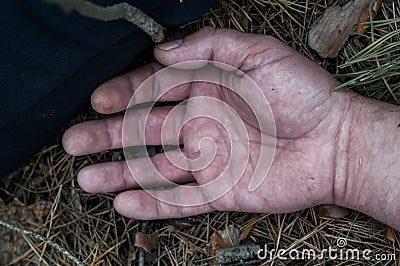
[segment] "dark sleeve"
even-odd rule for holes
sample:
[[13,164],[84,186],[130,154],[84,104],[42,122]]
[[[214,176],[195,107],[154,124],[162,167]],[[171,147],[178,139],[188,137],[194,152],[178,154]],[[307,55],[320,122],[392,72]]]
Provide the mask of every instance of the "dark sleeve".
[[[40,0],[1,0],[0,5],[0,149],[0,178],[21,165],[53,137],[62,126],[86,106],[90,105],[90,95],[95,87],[123,71],[139,54],[152,45],[151,39],[139,29],[125,21],[105,22],[83,17],[75,12],[64,14],[59,7],[46,4]],[[144,11],[165,26],[172,27],[188,22],[198,17],[213,4],[215,0],[195,0],[179,2],[179,0],[137,1],[127,1]],[[110,5],[121,1],[91,1],[101,5]]]

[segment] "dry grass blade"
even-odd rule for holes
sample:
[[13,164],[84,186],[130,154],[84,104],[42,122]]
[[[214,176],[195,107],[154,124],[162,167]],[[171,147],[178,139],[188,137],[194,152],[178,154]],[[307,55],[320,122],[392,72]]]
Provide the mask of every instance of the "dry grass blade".
[[[399,105],[400,91],[400,21],[399,16],[400,12],[399,7],[393,7],[393,15],[386,14],[387,18],[383,20],[379,20],[367,23],[370,29],[369,37],[365,46],[356,45],[350,50],[348,50],[347,59],[342,63],[338,65],[339,72],[336,76],[343,83],[334,89],[336,90],[344,87],[348,87],[358,92],[371,96],[372,92],[375,98]],[[387,13],[390,7],[383,5],[383,12]]]

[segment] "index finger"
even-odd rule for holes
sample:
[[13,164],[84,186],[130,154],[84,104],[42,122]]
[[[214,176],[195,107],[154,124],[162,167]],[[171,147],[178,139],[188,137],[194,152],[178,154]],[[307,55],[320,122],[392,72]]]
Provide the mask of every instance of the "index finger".
[[188,97],[190,84],[183,84],[167,91],[165,94],[159,93],[177,78],[174,76],[161,76],[153,75],[163,68],[163,66],[157,63],[152,63],[112,79],[99,86],[93,93],[91,98],[92,106],[97,112],[105,114],[110,114],[122,111],[126,109],[132,96],[136,91],[147,79],[152,78],[152,82],[146,82],[150,85],[145,90],[141,90],[140,95],[136,95],[135,103],[143,103],[151,101],[158,97],[157,101],[180,101],[185,99]]

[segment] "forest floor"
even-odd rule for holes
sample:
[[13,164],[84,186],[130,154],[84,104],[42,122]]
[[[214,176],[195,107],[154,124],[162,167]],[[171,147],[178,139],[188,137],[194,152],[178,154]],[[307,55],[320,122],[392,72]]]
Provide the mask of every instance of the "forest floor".
[[[77,172],[85,166],[118,158],[118,152],[109,151],[89,156],[72,157],[64,152],[61,143],[62,130],[59,135],[23,167],[9,176],[0,186],[0,265],[71,265],[78,262],[90,265],[212,265],[219,261],[237,260],[230,265],[400,265],[400,234],[366,215],[352,210],[345,211],[342,218],[331,218],[330,210],[321,210],[319,206],[288,214],[252,214],[236,212],[215,212],[182,219],[174,219],[158,221],[139,221],[125,218],[114,211],[112,202],[115,194],[89,194],[82,191],[76,181]],[[307,46],[308,30],[321,16],[327,7],[336,4],[342,5],[348,1],[316,0],[287,1],[283,0],[221,0],[211,10],[200,19],[181,28],[178,32],[187,34],[207,25],[217,27],[232,28],[245,32],[273,35],[322,66],[353,90],[366,96],[399,105],[400,94],[399,47],[379,53],[385,44],[400,43],[400,1],[383,1],[375,19],[380,22],[370,27],[363,33],[353,33],[336,58],[323,59]],[[281,259],[275,251],[272,256],[260,261],[256,256],[246,255],[246,250],[254,248],[285,249],[288,255],[291,250],[313,250],[318,253],[330,247],[337,248],[344,244],[343,249],[371,250],[373,254],[383,254],[388,260],[379,261],[324,257],[311,260]],[[101,117],[92,110],[88,110],[71,121],[70,125]],[[228,230],[230,238],[239,238],[240,242],[236,250],[225,249],[215,250],[227,245],[225,236]],[[147,252],[133,243],[139,235],[151,251]],[[136,67],[152,59],[150,51],[134,63]],[[382,66],[391,62],[394,66],[382,74]],[[390,33],[389,37],[377,47],[373,45]],[[373,47],[365,53],[361,51],[368,46]],[[226,252],[234,252],[234,260]],[[365,78],[356,80],[361,74]]]

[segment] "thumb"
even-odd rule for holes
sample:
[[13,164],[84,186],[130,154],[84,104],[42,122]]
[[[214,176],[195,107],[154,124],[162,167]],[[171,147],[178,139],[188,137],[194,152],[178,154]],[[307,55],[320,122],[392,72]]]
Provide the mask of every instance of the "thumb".
[[[216,29],[211,27],[207,27],[187,36],[183,39],[168,42],[157,45],[154,50],[154,55],[160,63],[167,66],[191,60],[212,60],[220,62],[239,68],[243,66],[243,63],[249,62],[249,55],[263,53],[267,50],[273,50],[284,46],[281,42],[270,36],[249,34],[229,29]],[[257,64],[257,60],[251,60],[252,68]]]
[[207,27],[200,30],[192,34],[187,36],[183,39],[176,40],[160,44],[155,47],[154,54],[158,61],[162,64],[168,66],[174,64],[191,60],[211,60],[213,47],[212,46],[213,40],[216,35],[215,33],[217,30],[211,27]]

